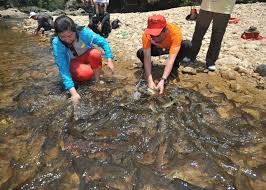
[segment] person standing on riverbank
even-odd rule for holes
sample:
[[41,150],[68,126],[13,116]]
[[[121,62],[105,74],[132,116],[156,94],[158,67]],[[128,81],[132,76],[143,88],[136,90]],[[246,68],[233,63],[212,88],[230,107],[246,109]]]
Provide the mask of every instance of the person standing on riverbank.
[[203,38],[207,31],[211,22],[213,22],[211,38],[208,50],[206,57],[206,66],[209,71],[216,71],[215,63],[219,56],[222,40],[228,24],[229,19],[234,7],[236,0],[202,0],[201,6],[198,17],[197,16],[196,24],[194,32],[192,39],[192,49],[190,57],[191,62],[195,62],[197,56],[201,47]]
[[101,52],[93,47],[94,44],[102,48],[104,51],[105,58],[107,58],[107,66],[113,71],[114,68],[112,60],[113,55],[110,47],[106,39],[96,34],[92,31],[86,27],[81,26],[77,26],[72,19],[67,16],[63,15],[58,17],[55,21],[54,27],[55,29],[55,35],[52,39],[52,48],[53,54],[66,90],[70,90],[69,91],[71,95],[71,99],[75,104],[79,102],[81,98],[74,85],[74,81],[85,81],[90,79],[94,76],[95,80],[98,81],[99,79],[100,71],[102,67],[102,59]]
[[93,23],[92,22],[92,19],[95,14],[95,4],[93,0],[82,0],[83,6],[84,6],[84,10],[88,13],[89,17],[89,24]]
[[45,30],[43,31],[48,31],[54,28],[54,25],[52,16],[49,15],[45,13],[42,13],[38,14],[34,12],[30,12],[29,18],[32,19],[37,20],[38,24],[38,26],[34,33],[36,36],[42,27]]
[[99,14],[100,13],[99,8],[97,5],[104,5],[104,12],[107,12],[107,8],[109,4],[109,0],[94,0],[96,9],[96,14]]
[[111,32],[110,15],[106,10],[107,8],[108,3],[106,1],[105,3],[103,2],[99,3],[101,2],[96,1],[95,8],[96,6],[96,15],[92,18],[92,22],[87,26],[90,28],[96,33],[97,33],[106,38],[108,37],[110,32]]
[[[159,90],[159,93],[162,94],[164,90],[164,86],[165,82],[170,74],[176,78],[179,66],[179,62],[186,56],[187,56],[190,50],[191,46],[191,42],[187,40],[183,40],[182,33],[180,27],[175,24],[167,23],[165,17],[161,15],[153,15],[148,18],[148,24],[147,28],[143,34],[142,39],[143,47],[137,51],[137,56],[144,65],[144,68],[149,89],[150,88]],[[165,66],[164,71],[160,80],[158,84],[156,85],[153,78],[151,71],[152,69],[151,56],[159,56],[165,54],[169,54],[168,59],[164,62]]]

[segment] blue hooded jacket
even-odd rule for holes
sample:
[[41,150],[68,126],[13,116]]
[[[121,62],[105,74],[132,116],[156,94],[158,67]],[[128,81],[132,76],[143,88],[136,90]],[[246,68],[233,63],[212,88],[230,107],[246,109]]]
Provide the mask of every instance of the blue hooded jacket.
[[[55,58],[55,61],[59,69],[60,75],[63,81],[66,90],[68,90],[75,86],[70,72],[70,59],[69,50],[62,42],[57,35],[52,40],[52,48],[53,54]],[[104,50],[104,54],[105,58],[111,58],[113,57],[111,48],[110,47],[106,39],[97,34],[96,34],[88,28],[87,27],[83,27],[82,29],[77,31],[80,40],[81,40],[85,43],[88,48],[93,48],[94,44],[100,47]]]

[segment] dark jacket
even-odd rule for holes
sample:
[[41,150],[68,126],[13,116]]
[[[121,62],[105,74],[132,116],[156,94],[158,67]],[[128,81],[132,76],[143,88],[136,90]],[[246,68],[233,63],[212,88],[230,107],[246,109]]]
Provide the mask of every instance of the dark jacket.
[[55,27],[54,26],[54,25],[52,16],[49,15],[45,13],[41,13],[37,15],[37,19],[38,25],[37,31],[41,30],[40,29],[40,28],[44,28],[44,30],[50,30]]

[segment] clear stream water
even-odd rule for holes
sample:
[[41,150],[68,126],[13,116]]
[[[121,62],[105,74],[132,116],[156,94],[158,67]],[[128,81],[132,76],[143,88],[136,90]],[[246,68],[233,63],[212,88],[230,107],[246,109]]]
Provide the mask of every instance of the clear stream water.
[[[18,189],[27,190],[33,189],[54,190],[66,189],[133,190],[170,190],[174,189],[189,190],[207,189],[246,190],[261,190],[266,188],[266,145],[265,137],[266,111],[261,109],[243,105],[237,106],[234,102],[227,100],[223,94],[218,94],[212,98],[207,98],[194,91],[169,86],[167,96],[150,95],[143,90],[139,90],[137,98],[124,89],[128,81],[108,77],[103,79],[105,83],[100,85],[89,82],[78,84],[78,89],[84,99],[79,106],[73,106],[68,100],[68,96],[64,91],[49,48],[39,43],[36,38],[15,30],[11,30],[11,26],[17,23],[12,21],[0,22],[0,154],[0,190]],[[227,117],[221,117],[216,110],[222,107],[227,107]]]

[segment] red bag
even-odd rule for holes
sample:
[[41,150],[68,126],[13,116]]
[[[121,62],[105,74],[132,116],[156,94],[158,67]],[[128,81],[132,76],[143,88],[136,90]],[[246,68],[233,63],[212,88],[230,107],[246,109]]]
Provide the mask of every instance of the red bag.
[[245,33],[242,33],[241,37],[242,39],[251,40],[259,40],[263,39],[263,36],[259,35],[259,33],[249,33],[243,32]]
[[229,23],[237,24],[240,20],[239,18],[230,18],[229,21]]
[[256,27],[252,26],[250,27],[248,28],[250,29],[245,30],[243,34],[242,32],[241,38],[243,39],[250,40],[259,40],[263,39],[263,36],[261,36],[259,31],[258,31]]

